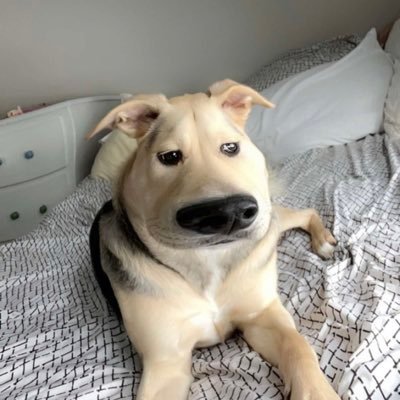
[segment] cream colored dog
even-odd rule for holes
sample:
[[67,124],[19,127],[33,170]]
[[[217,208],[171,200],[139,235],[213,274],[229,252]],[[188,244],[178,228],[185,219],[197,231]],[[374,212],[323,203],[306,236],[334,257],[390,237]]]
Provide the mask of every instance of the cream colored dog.
[[191,381],[191,356],[193,348],[213,345],[222,342],[236,329],[242,331],[246,341],[267,360],[278,367],[292,400],[310,400],[339,399],[320,370],[316,355],[308,343],[297,331],[290,315],[281,304],[277,291],[277,241],[283,231],[293,228],[301,228],[310,233],[313,249],[323,257],[331,256],[335,242],[315,210],[293,210],[271,205],[266,164],[263,156],[244,132],[244,125],[253,103],[269,108],[274,106],[252,89],[229,80],[212,84],[209,94],[199,93],[168,99],[162,95],[139,96],[115,108],[102,120],[89,137],[107,128],[116,127],[139,141],[138,148],[123,170],[112,201],[105,205],[96,218],[91,231],[91,249],[94,266],[103,290],[112,302],[116,298],[128,336],[143,359],[143,372],[137,400],[182,400],[187,398]]

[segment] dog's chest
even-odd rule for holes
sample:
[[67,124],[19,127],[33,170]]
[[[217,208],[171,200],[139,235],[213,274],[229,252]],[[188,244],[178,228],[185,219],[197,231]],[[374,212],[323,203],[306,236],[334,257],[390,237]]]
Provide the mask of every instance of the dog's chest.
[[203,293],[203,308],[192,314],[192,323],[196,325],[201,331],[200,339],[197,343],[197,347],[210,346],[225,340],[239,324],[256,317],[268,304],[276,298],[277,294],[276,288],[277,282],[277,277],[275,265],[275,259],[273,259],[262,268],[255,269],[243,267],[233,271],[225,277],[220,274],[213,274],[213,275]]

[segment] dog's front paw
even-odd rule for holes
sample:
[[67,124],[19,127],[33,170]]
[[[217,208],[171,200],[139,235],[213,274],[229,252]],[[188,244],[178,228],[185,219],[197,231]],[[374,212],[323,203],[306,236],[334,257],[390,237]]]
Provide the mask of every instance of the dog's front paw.
[[293,382],[290,392],[290,400],[340,400],[340,397],[336,393],[323,375],[322,372],[320,377],[312,378],[309,376],[304,378],[304,379]]
[[328,259],[332,257],[334,252],[335,246],[338,242],[336,240],[328,229],[324,229],[320,234],[312,238],[312,245],[313,251],[319,255],[322,259]]

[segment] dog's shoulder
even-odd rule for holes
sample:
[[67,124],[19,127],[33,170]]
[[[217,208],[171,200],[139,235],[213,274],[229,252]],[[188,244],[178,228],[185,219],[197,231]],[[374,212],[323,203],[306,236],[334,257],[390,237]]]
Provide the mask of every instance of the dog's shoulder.
[[151,293],[155,290],[142,273],[140,268],[145,263],[150,264],[153,262],[150,252],[138,236],[131,224],[126,214],[123,210],[114,208],[111,200],[106,202],[97,214],[92,225],[90,232],[90,249],[92,262],[96,278],[100,286],[104,296],[108,299],[113,308],[119,313],[119,309],[117,301],[115,297],[112,285],[125,290],[134,290],[144,293]]
[[92,224],[89,237],[90,253],[92,265],[95,277],[99,285],[104,296],[108,301],[113,309],[117,314],[120,319],[121,317],[121,312],[110,281],[106,273],[103,268],[103,264],[101,255],[103,246],[100,239],[100,221],[103,215],[110,213],[113,209],[111,201],[107,201],[97,214]]

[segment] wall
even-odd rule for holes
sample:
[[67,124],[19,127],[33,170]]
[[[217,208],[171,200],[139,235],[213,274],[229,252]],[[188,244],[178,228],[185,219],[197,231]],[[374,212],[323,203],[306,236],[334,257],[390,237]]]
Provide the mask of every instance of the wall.
[[19,104],[25,106],[43,101],[52,102],[80,96],[126,92],[163,92],[170,95],[186,91],[205,90],[212,81],[227,77],[242,80],[270,59],[287,49],[301,46],[339,34],[356,32],[363,33],[371,26],[380,27],[392,19],[400,10],[399,0],[167,0],[37,0],[29,2],[25,0],[1,0],[0,8],[0,115]]

